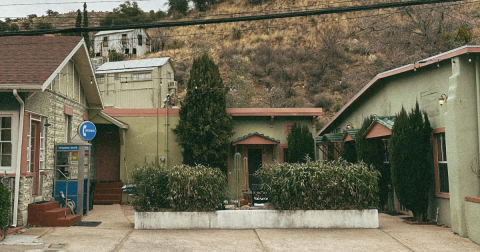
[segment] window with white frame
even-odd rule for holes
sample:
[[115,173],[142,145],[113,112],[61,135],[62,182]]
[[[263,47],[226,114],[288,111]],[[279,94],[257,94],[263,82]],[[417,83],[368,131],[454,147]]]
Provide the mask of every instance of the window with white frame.
[[436,158],[438,173],[438,184],[439,192],[442,193],[449,193],[448,167],[447,160],[446,152],[446,148],[445,133],[440,133],[442,134],[437,134],[435,135],[436,143],[436,152],[437,160]]
[[0,111],[0,172],[3,173],[5,172],[10,173],[15,171],[16,161],[17,146],[18,128],[18,119],[19,119],[17,111]]
[[71,128],[72,120],[72,116],[68,115],[65,115],[65,143],[66,143],[70,142],[71,138]]
[[35,160],[38,156],[38,170],[44,170],[45,168],[45,127],[41,126],[40,120],[32,119],[30,121],[30,129],[27,136],[28,140],[27,153],[27,172],[34,172]]
[[13,117],[9,116],[0,115],[0,167],[3,168],[10,168],[12,165],[13,146],[12,135],[12,118]]
[[147,80],[151,79],[151,73],[136,73],[132,74],[132,80]]

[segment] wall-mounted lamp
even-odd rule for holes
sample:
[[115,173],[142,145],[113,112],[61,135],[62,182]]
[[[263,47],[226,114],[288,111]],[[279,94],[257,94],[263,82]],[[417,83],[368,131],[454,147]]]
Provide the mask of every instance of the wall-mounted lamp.
[[353,126],[351,122],[349,122],[346,127],[348,129],[353,129]]
[[439,99],[439,105],[441,106],[445,103],[447,102],[448,96],[444,94],[441,94],[440,98]]

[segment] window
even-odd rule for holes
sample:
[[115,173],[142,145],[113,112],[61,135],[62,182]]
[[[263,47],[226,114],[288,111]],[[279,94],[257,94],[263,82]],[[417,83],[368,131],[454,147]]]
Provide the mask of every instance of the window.
[[138,36],[138,45],[141,46],[142,46],[142,44],[143,40],[142,42],[143,37],[140,33]]
[[103,37],[103,47],[108,47],[108,37]]
[[147,80],[151,79],[151,73],[135,73],[137,74],[132,74],[132,80]]
[[292,127],[293,127],[293,123],[288,123],[284,124],[284,133],[287,134],[291,133]]
[[124,45],[128,44],[127,43],[127,34],[122,34],[121,44]]
[[443,193],[449,193],[448,169],[448,168],[446,152],[446,148],[445,133],[440,133],[442,134],[437,134],[435,135],[436,145],[436,163],[438,174],[438,192]]
[[96,78],[99,84],[100,83],[104,83],[105,79],[104,75],[97,75]]
[[133,48],[132,54],[136,55],[137,53],[137,49],[135,48]]
[[65,143],[66,143],[70,142],[71,138],[71,128],[72,120],[72,116],[68,115],[65,115]]
[[13,143],[12,140],[12,117],[10,116],[6,116],[0,115],[0,167],[5,168],[10,168],[12,165]]

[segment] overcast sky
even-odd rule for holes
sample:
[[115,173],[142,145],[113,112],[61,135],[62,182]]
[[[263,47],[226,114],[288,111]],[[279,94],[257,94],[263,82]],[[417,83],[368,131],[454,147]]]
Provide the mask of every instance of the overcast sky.
[[[112,9],[117,7],[125,1],[107,0],[33,0],[0,0],[0,19],[4,19],[8,17],[13,19],[19,17],[26,17],[30,14],[35,14],[38,16],[46,15],[46,11],[49,9],[61,13],[67,13],[79,9],[83,10],[83,3],[86,2],[88,11],[112,11]],[[168,0],[138,0],[137,2],[140,8],[145,11],[149,11],[152,10],[157,11],[160,9],[165,11],[169,8],[165,4]]]

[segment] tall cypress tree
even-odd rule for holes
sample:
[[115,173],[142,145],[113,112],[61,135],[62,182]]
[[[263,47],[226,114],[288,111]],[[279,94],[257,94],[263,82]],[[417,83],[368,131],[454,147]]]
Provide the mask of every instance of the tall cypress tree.
[[233,134],[233,120],[231,116],[226,113],[226,100],[225,96],[227,91],[220,76],[219,69],[211,58],[206,54],[194,60],[190,73],[190,77],[187,83],[187,93],[179,111],[180,122],[174,130],[177,136],[177,141],[183,148],[183,160],[184,164],[191,165],[200,164],[209,166],[219,168],[226,172],[226,164],[228,155],[229,139]]
[[[77,9],[77,16],[75,26],[77,28],[81,28],[82,24],[82,14],[80,10],[81,9]],[[81,33],[78,32],[74,35],[78,36],[81,36]]]
[[392,132],[390,147],[392,176],[395,192],[400,203],[412,212],[416,220],[420,221],[424,221],[427,216],[429,194],[433,180],[432,148],[431,139],[432,129],[427,114],[420,111],[419,106],[417,101],[415,108],[408,114],[403,107],[397,117]]
[[302,125],[295,123],[292,127],[291,132],[287,137],[288,147],[288,156],[287,161],[290,163],[297,163],[306,161],[307,154],[311,159],[315,159],[314,152],[314,139],[311,133],[306,125]]
[[[83,12],[83,27],[87,27],[89,26],[88,15],[87,6],[86,1],[83,6],[84,7]],[[83,32],[83,36],[88,50],[90,49],[90,41],[88,32]],[[78,21],[78,16],[77,19]]]

